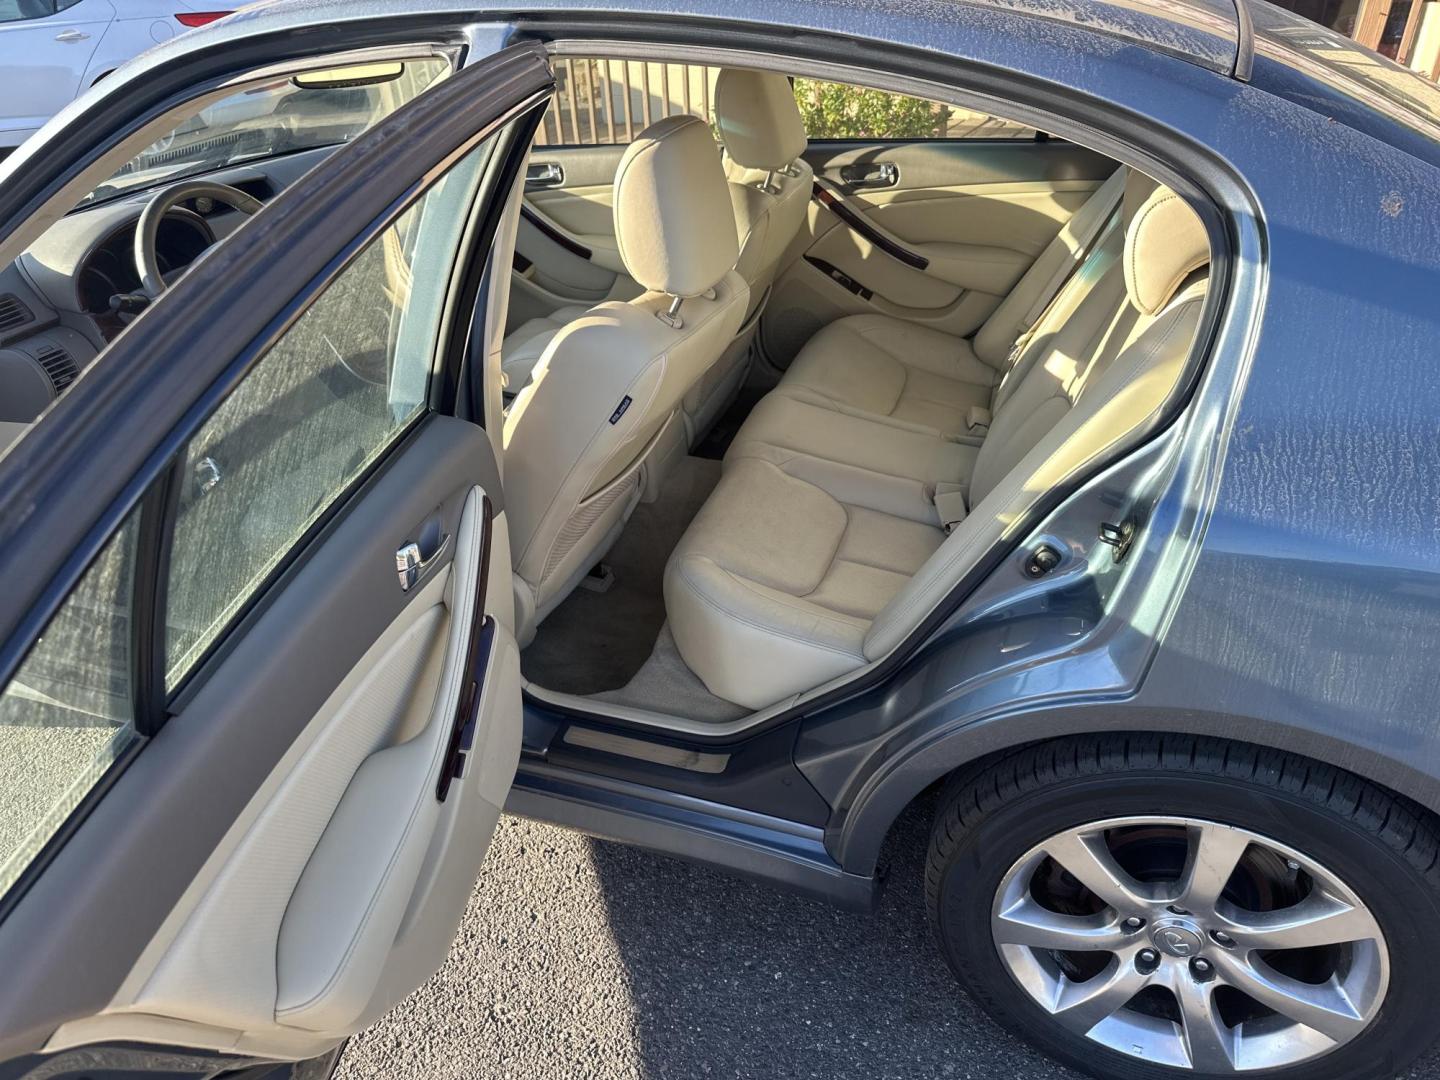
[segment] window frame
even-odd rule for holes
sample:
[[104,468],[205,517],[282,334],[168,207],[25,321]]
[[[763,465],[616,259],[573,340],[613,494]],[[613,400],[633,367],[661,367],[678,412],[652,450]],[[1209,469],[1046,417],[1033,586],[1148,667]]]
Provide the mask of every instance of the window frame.
[[[530,117],[516,115],[498,131],[496,148],[477,178],[476,192],[458,243],[432,346],[426,402],[401,424],[392,429],[380,450],[340,488],[241,602],[167,690],[166,645],[166,589],[154,593],[158,605],[149,617],[147,676],[154,679],[156,730],[191,700],[258,617],[272,603],[286,580],[299,572],[325,536],[334,529],[347,508],[367,491],[392,460],[416,439],[422,425],[433,415],[454,415],[457,402],[454,388],[460,380],[447,369],[462,360],[451,348],[464,303],[454,292],[466,279],[461,272],[468,263],[487,261],[476,257],[476,235],[494,234],[483,224],[503,211],[511,196],[496,180],[515,164],[533,130]],[[409,209],[417,203],[484,139],[483,135],[467,141],[448,161],[354,237],[319,277],[288,303],[282,320],[244,350],[246,376],[341,275]],[[212,402],[170,454],[163,478],[168,487],[157,566],[169,574],[188,444],[243,379],[243,375]]]
[[[245,584],[244,588],[215,612],[215,618],[194,645],[184,651],[178,671],[171,671],[171,630],[168,624],[170,572],[184,486],[191,481],[191,451],[213,417],[266,361],[272,352],[376,244],[383,244],[386,234],[489,140],[481,138],[435,173],[381,227],[368,230],[368,239],[347,244],[348,259],[295,311],[285,327],[269,337],[248,370],[210,410],[175,453],[163,478],[167,491],[157,572],[165,575],[150,592],[158,599],[145,649],[154,651],[146,670],[146,678],[158,678],[156,689],[167,704],[177,699],[198,670],[210,663],[225,638],[230,637],[252,609],[264,610],[257,598],[273,590],[297,552],[307,549],[325,530],[320,526],[338,516],[385,460],[394,457],[436,407],[441,347],[449,335],[446,323],[453,311],[450,295],[459,265],[469,259],[473,228],[498,170],[506,169],[507,143],[520,119],[494,133],[494,144],[485,159],[479,163],[465,197],[464,219],[455,233],[450,266],[433,312],[436,321],[427,331],[423,398],[403,421],[389,425],[380,441],[366,449],[367,463],[325,496],[323,510],[280,551],[275,552],[268,569]],[[305,422],[306,417],[286,426],[288,431]],[[410,314],[402,311],[399,324]],[[398,322],[391,334],[400,332]]]

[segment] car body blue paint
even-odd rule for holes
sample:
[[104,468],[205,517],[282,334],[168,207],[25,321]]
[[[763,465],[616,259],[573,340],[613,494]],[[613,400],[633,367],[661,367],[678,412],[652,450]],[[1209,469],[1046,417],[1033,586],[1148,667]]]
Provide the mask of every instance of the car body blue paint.
[[[1065,119],[1108,153],[1153,170],[1210,209],[1226,293],[1214,312],[1212,361],[1182,417],[1147,448],[1147,476],[1124,478],[1147,523],[1127,564],[1027,591],[1009,579],[967,603],[884,684],[807,717],[795,758],[836,811],[826,845],[846,872],[867,874],[897,809],[935,780],[977,756],[1063,732],[1102,729],[1202,732],[1282,747],[1344,765],[1440,810],[1440,587],[1433,553],[1440,535],[1440,381],[1432,367],[1440,336],[1440,91],[1393,64],[1263,3],[1242,0],[1254,24],[1254,63],[1246,81],[1231,77],[1244,42],[1231,0],[1109,4],[884,0],[699,0],[515,3],[494,14],[455,2],[274,0],[159,47],[68,108],[36,142],[0,167],[0,190],[33,170],[46,142],[84,129],[104,101],[180,55],[222,50],[300,25],[391,17],[419,26],[515,18],[521,33],[594,33],[628,22],[631,40],[672,40],[699,32],[763,50],[765,34],[785,26],[783,52],[834,58],[837,41],[874,67],[982,92],[994,73],[1018,73],[1011,99]],[[1039,527],[1082,553],[1108,479],[1100,476]]]

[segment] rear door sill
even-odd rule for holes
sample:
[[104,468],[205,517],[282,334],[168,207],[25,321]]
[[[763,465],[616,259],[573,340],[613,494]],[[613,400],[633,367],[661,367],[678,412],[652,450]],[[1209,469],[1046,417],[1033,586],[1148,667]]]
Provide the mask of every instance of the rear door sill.
[[823,829],[622,780],[578,772],[532,758],[523,758],[506,805],[507,812],[687,860],[853,910],[872,911],[878,899],[879,879],[845,872],[825,850]]

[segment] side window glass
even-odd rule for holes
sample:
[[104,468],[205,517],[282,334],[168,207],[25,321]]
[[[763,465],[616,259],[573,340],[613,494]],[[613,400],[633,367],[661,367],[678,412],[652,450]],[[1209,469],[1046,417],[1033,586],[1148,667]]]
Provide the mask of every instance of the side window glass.
[[169,184],[235,163],[336,146],[348,142],[450,74],[450,61],[438,57],[319,70],[245,89],[205,106],[122,166],[105,183],[81,200],[80,205],[104,201],[161,184]]
[[1035,129],[1006,120],[939,102],[848,84],[795,78],[794,91],[810,140],[986,139],[1033,140],[1037,135]]
[[170,558],[165,632],[166,688],[174,688],[310,529],[426,408],[442,313],[479,180],[495,145],[493,137],[470,152],[398,219],[372,240],[268,351],[188,443],[182,459],[181,492]]
[[57,10],[55,0],[0,0],[0,24],[43,18],[55,14]]
[[646,127],[668,116],[690,114],[711,122],[714,84],[721,68],[709,66],[598,58],[564,58],[555,60],[556,91],[534,141],[540,147],[625,145]]
[[138,516],[134,513],[88,569],[0,695],[0,894],[6,892],[134,737],[131,664],[132,598]]

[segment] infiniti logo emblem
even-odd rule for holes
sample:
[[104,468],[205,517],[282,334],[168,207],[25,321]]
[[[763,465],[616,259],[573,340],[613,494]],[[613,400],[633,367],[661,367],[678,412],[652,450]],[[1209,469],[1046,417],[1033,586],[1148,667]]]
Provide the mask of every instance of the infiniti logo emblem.
[[1188,920],[1182,919],[1169,919],[1155,924],[1151,934],[1151,940],[1158,949],[1168,955],[1181,958],[1188,958],[1199,954],[1203,946],[1203,941],[1198,926]]

